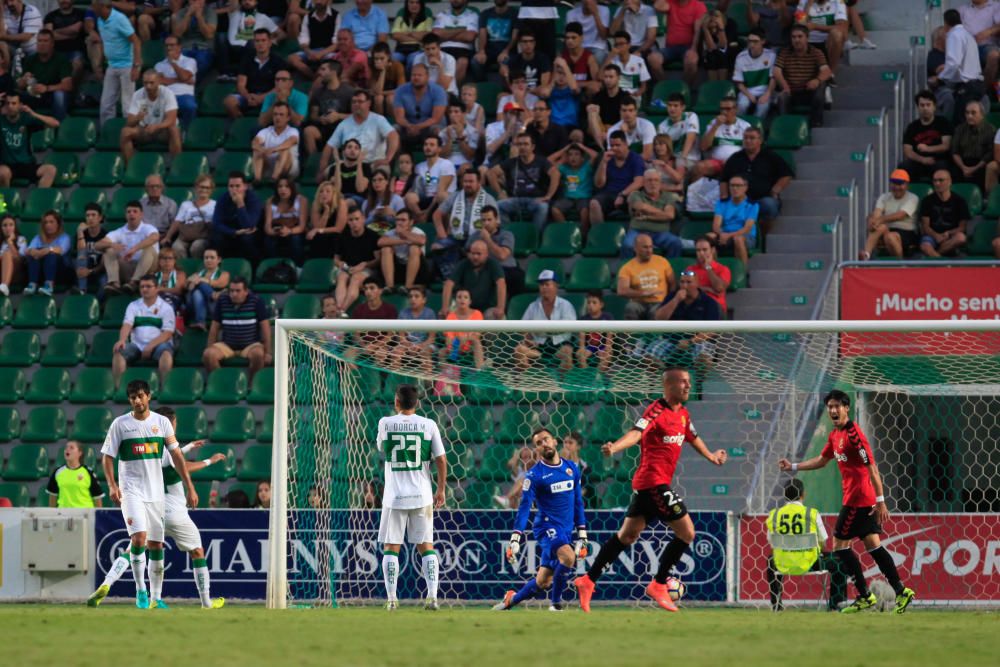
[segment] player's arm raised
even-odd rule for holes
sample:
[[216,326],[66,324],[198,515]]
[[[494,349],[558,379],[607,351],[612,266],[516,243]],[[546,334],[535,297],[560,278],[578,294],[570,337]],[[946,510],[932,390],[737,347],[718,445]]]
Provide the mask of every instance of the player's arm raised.
[[221,453],[215,453],[209,458],[198,461],[189,461],[185,460],[185,467],[189,473],[201,470],[211,465],[225,460],[225,455]]
[[806,470],[813,470],[825,467],[830,462],[831,458],[820,455],[798,463],[791,462],[786,458],[779,459],[778,464],[779,469],[783,471],[791,471],[794,475],[797,471]]
[[637,428],[633,428],[613,443],[609,442],[605,443],[602,447],[602,453],[606,456],[612,456],[616,453],[623,450],[636,445],[640,443],[642,432]]
[[175,437],[171,434],[167,439],[166,445],[174,464],[175,469],[183,481],[187,489],[187,494],[188,506],[194,508],[198,506],[199,499],[182,453]]
[[728,458],[726,450],[720,448],[714,452],[709,451],[707,446],[699,436],[690,441],[695,450],[706,459],[715,465],[720,466],[724,464]]

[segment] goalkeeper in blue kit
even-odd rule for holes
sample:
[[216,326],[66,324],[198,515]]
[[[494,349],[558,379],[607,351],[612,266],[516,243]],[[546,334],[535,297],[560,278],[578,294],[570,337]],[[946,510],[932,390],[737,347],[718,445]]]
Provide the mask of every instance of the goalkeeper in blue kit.
[[[502,601],[492,608],[497,611],[506,610],[545,591],[550,593],[550,611],[561,611],[563,594],[574,571],[577,557],[583,558],[587,556],[588,547],[580,471],[576,464],[559,456],[556,439],[547,429],[539,428],[532,435],[532,442],[540,460],[527,472],[522,486],[523,492],[513,533],[510,538],[505,554],[509,563],[515,563],[524,541],[524,534],[533,503],[536,508],[532,529],[538,544],[540,563],[536,576],[525,583],[519,591],[508,590]],[[578,536],[575,545],[572,538],[574,528]]]

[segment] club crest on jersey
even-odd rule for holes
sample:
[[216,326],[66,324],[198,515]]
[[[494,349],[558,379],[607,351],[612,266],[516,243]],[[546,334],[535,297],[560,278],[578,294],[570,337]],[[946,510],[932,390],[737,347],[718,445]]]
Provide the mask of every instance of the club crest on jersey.
[[160,431],[159,430],[158,426],[154,425],[151,429],[152,433],[156,434]]
[[568,466],[565,470],[565,473],[568,475],[572,475],[572,472],[570,468]]

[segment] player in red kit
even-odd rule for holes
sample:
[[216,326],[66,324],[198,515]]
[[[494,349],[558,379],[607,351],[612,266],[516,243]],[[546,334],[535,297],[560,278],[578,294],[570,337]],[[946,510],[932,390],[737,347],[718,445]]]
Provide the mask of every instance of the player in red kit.
[[877,604],[876,596],[869,591],[860,561],[850,545],[853,539],[860,539],[896,594],[895,613],[903,614],[914,597],[914,591],[902,584],[891,555],[880,543],[881,526],[889,519],[882,481],[869,444],[861,429],[850,419],[850,397],[842,391],[833,390],[823,400],[834,427],[820,456],[798,463],[793,463],[783,457],[777,464],[782,471],[816,470],[826,466],[832,459],[836,459],[842,477],[843,505],[834,529],[834,552],[848,576],[853,578],[859,596],[852,604],[842,609],[842,613],[856,613]]
[[641,450],[640,463],[633,477],[631,501],[621,528],[601,548],[587,574],[575,580],[582,610],[588,613],[596,582],[608,565],[614,562],[622,551],[634,543],[649,523],[659,520],[668,524],[675,535],[662,552],[654,579],[646,588],[646,594],[664,609],[676,612],[677,608],[669,595],[665,584],[670,572],[694,540],[695,529],[683,500],[670,486],[684,441],[690,443],[698,453],[717,466],[725,463],[727,456],[725,450],[710,451],[697,433],[684,403],[688,400],[691,388],[690,374],[685,368],[673,367],[666,370],[663,375],[664,397],[649,405],[631,430],[613,443],[606,443],[601,449],[606,457],[639,443]]

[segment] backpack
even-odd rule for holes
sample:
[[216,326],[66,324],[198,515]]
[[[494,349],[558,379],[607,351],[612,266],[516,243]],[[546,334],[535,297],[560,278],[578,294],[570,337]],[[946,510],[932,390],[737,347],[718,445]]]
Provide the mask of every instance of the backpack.
[[262,273],[261,280],[263,283],[287,285],[291,286],[295,284],[297,277],[297,273],[294,267],[286,263],[281,263],[268,268]]

